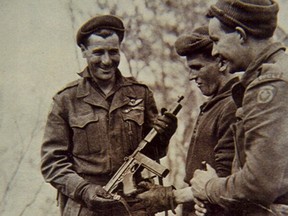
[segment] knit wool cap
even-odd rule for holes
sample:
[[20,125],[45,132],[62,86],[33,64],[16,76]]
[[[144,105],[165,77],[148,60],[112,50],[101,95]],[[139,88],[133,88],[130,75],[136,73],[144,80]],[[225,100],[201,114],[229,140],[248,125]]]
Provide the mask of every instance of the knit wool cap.
[[276,28],[277,24],[277,14],[279,10],[278,4],[273,0],[218,0],[216,4],[211,6],[207,16],[212,17],[216,17],[221,22],[230,27],[234,28],[238,26],[243,28],[246,32],[257,38],[267,38],[272,36]]
[[198,53],[204,52],[204,50],[210,49],[212,50],[213,43],[211,39],[210,40],[208,32],[208,28],[207,26],[203,26],[198,28],[194,30],[192,34],[183,35],[178,38],[175,43],[175,48],[178,55],[183,56],[194,55]]
[[124,37],[125,28],[123,23],[121,19],[115,16],[111,15],[101,15],[92,18],[82,25],[82,26],[78,31],[76,38],[77,44],[80,47],[81,44],[92,34],[96,31],[102,29],[110,29],[115,31],[119,38],[119,40],[121,43]]

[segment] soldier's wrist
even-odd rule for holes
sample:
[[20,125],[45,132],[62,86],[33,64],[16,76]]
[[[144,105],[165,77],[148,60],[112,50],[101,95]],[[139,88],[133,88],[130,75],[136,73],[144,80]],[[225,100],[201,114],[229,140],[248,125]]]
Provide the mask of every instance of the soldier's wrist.
[[190,187],[188,187],[181,189],[173,190],[173,194],[175,202],[178,204],[182,204],[188,202],[195,200],[194,199],[193,193]]
[[211,203],[213,203],[213,200],[211,199],[210,188],[212,183],[212,179],[214,178],[211,179],[208,181],[207,182],[205,185],[205,195],[207,200]]
[[82,201],[82,197],[84,192],[85,192],[86,189],[89,184],[90,183],[84,180],[78,185],[77,186],[74,193],[74,199],[78,201]]

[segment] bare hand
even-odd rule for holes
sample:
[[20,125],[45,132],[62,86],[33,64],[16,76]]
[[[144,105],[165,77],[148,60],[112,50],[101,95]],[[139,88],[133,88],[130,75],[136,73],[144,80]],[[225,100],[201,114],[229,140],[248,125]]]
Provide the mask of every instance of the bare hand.
[[205,216],[208,211],[205,207],[205,206],[204,202],[199,200],[195,198],[194,200],[195,204],[194,206],[195,210],[195,214],[198,216]]
[[217,177],[216,171],[208,164],[206,164],[206,167],[207,171],[197,169],[194,173],[193,177],[190,182],[192,186],[191,186],[194,197],[195,197],[201,200],[207,200],[206,192],[205,191],[205,187],[208,181],[213,178]]

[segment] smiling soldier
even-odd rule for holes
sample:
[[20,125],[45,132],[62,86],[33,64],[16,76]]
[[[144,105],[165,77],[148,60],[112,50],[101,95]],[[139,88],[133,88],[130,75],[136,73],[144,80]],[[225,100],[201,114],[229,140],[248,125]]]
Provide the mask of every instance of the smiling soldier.
[[120,45],[124,37],[124,25],[118,17],[110,15],[104,15],[95,17],[86,22],[79,30],[77,36],[77,44],[81,49],[84,57],[87,61],[88,66],[79,74],[81,78],[69,84],[54,96],[52,109],[48,116],[41,153],[42,159],[41,169],[45,180],[57,189],[59,193],[62,215],[67,216],[77,215],[94,216],[130,215],[137,216],[148,215],[144,210],[129,213],[129,208],[135,201],[123,207],[118,200],[113,199],[112,195],[106,192],[103,187],[123,163],[125,158],[131,154],[153,126],[160,134],[157,141],[144,150],[147,156],[155,159],[157,151],[162,158],[166,153],[169,140],[177,128],[177,118],[172,114],[168,112],[158,118],[158,113],[152,93],[146,85],[138,83],[135,79],[123,77],[118,68],[120,60]]
[[[272,0],[219,0],[210,7],[209,14],[210,18],[209,27],[209,34],[213,42],[212,55],[220,57],[223,66],[229,68],[231,73],[245,71],[239,83],[233,87],[232,92],[233,98],[238,108],[236,114],[238,121],[233,126],[236,153],[232,169],[233,173],[227,177],[218,178],[211,166],[206,171],[196,170],[191,181],[194,196],[202,200],[206,200],[230,210],[236,210],[237,215],[261,216],[288,215],[288,159],[287,155],[288,147],[287,137],[288,119],[288,94],[288,57],[282,44],[273,40],[273,35],[277,25],[277,15],[279,7],[276,1]],[[205,215],[205,210],[201,209],[200,203],[197,207],[197,215]]]

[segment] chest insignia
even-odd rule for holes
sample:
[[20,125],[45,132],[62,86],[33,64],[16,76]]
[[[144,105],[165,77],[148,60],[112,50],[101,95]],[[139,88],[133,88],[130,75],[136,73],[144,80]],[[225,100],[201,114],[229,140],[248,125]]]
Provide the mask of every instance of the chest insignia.
[[142,106],[141,103],[143,100],[144,99],[139,99],[131,98],[128,104],[128,108],[127,106],[126,109],[123,110],[124,113],[128,113],[133,110],[145,111],[144,110],[143,104]]
[[128,104],[130,106],[136,106],[142,102],[144,100],[142,99],[137,99],[131,98]]

